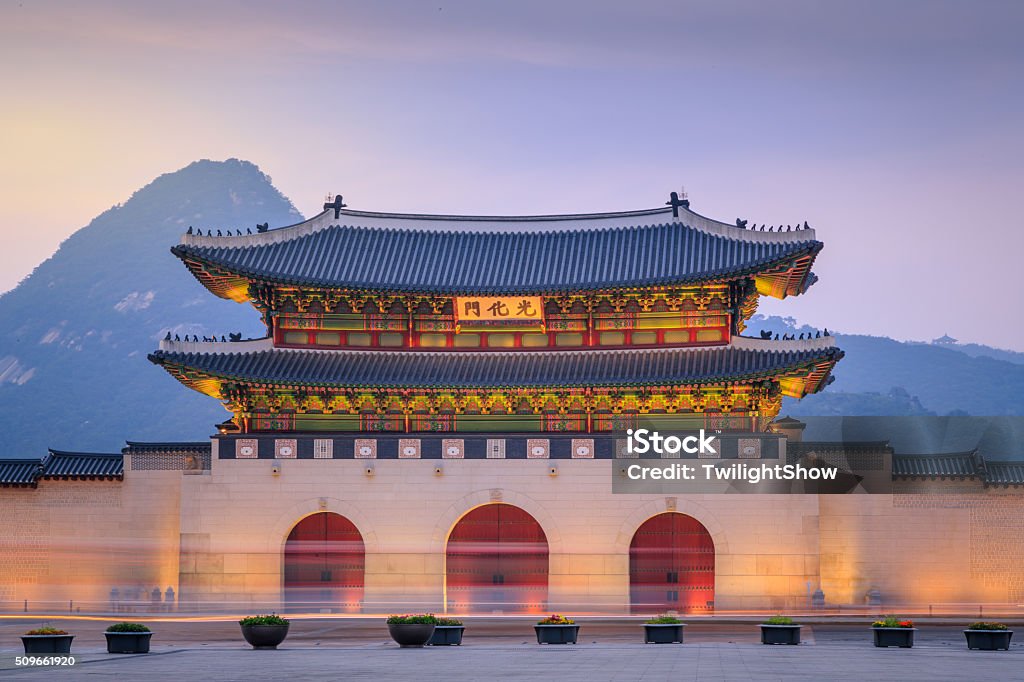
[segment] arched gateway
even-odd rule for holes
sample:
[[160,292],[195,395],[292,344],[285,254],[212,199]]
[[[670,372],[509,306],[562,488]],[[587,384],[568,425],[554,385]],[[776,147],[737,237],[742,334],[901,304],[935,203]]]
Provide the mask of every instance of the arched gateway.
[[672,610],[682,612],[708,612],[714,609],[715,551],[713,539],[707,529],[696,519],[681,513],[667,512],[651,517],[636,530],[630,546],[630,592],[631,608],[634,613],[654,613]]
[[307,516],[294,526],[286,540],[284,554],[284,586],[286,607],[291,611],[319,611],[323,609],[356,612],[360,610],[363,596],[365,559],[365,551],[362,536],[353,523],[343,516],[328,511]]
[[540,612],[546,609],[548,585],[548,544],[546,536],[539,524],[529,513],[511,504],[496,503],[474,508],[456,523],[449,536],[446,552],[446,589],[448,608],[455,611],[482,612]]

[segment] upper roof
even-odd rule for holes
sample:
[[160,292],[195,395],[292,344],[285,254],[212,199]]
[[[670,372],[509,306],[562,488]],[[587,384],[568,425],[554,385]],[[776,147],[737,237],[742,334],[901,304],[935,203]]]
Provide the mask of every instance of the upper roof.
[[765,272],[790,273],[791,284],[782,295],[800,293],[811,283],[810,267],[821,246],[810,227],[784,232],[762,232],[714,221],[679,206],[631,212],[551,216],[466,216],[401,214],[329,209],[303,223],[251,235],[215,237],[186,234],[172,250],[211,291],[226,298],[240,298],[246,280],[253,279],[285,285],[447,295],[470,294],[535,294],[728,280]]
[[405,387],[438,388],[609,386],[711,383],[725,381],[746,381],[801,369],[814,376],[814,391],[825,381],[833,363],[843,356],[831,338],[779,342],[735,337],[731,345],[705,348],[491,352],[446,352],[273,349],[266,341],[208,344],[163,342],[160,350],[148,356],[151,361],[164,366],[184,382],[198,390],[209,389],[195,375],[225,380],[296,386]]

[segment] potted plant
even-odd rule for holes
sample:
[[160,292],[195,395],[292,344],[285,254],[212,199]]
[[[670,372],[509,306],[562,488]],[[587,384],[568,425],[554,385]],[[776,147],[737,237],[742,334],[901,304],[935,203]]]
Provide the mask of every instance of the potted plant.
[[414,615],[393,615],[388,617],[387,622],[389,632],[393,640],[403,648],[422,648],[432,637],[438,619],[432,614],[416,614]]
[[557,614],[553,614],[539,621],[535,626],[535,630],[538,644],[576,644],[579,629],[579,625],[575,624],[574,620]]
[[673,616],[667,615],[661,615],[650,619],[644,623],[644,642],[657,644],[666,643],[683,643],[683,629],[685,626],[681,620]]
[[795,624],[791,617],[777,615],[767,619],[764,623],[760,624],[762,644],[799,645],[802,625]]
[[993,622],[976,622],[971,624],[964,631],[969,649],[990,650],[1008,650],[1013,632],[1005,624]]
[[879,647],[887,647],[894,646],[902,648],[912,648],[914,641],[914,634],[916,630],[912,621],[892,616],[887,616],[872,623],[874,646]]
[[284,641],[288,633],[290,625],[290,621],[275,614],[245,617],[239,621],[244,639],[255,649],[276,649],[279,644]]
[[70,635],[65,631],[50,627],[41,627],[27,632],[21,637],[26,654],[65,654],[70,653],[71,645],[74,635]]
[[136,623],[123,622],[109,626],[105,632],[108,653],[150,653],[150,641],[153,633],[147,626]]
[[439,646],[461,645],[464,631],[464,626],[461,620],[451,618],[436,618],[435,628],[428,645]]

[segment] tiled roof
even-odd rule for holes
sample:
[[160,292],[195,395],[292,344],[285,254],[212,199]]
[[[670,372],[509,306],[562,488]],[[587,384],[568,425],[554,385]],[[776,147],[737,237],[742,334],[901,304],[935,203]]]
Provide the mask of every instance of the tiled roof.
[[314,385],[318,386],[468,388],[484,387],[593,386],[649,385],[661,383],[707,383],[725,380],[750,380],[841,358],[843,351],[823,344],[801,350],[773,351],[771,341],[764,341],[764,350],[731,346],[695,349],[480,352],[456,352],[322,351],[277,349],[230,353],[182,353],[159,350],[148,357],[154,364],[183,368],[229,380],[249,380],[281,385]]
[[[337,224],[289,232],[290,228],[252,237],[189,237],[171,250],[199,276],[196,261],[239,276],[290,285],[396,291],[443,295],[500,293],[522,294],[681,284],[712,280],[733,279],[776,268],[787,270],[803,258],[797,281],[809,287],[809,263],[822,247],[812,230],[769,234],[731,228],[714,231],[692,227],[659,215],[622,218],[620,222],[604,220],[608,228],[537,231],[516,230],[516,222],[501,226],[503,231],[479,232],[367,227],[358,215],[344,215]],[[372,221],[376,224],[392,224],[385,218]]]
[[168,451],[181,452],[189,452],[208,453],[211,449],[211,445],[210,441],[167,442],[148,442],[126,441],[126,446],[122,452],[151,452],[155,451],[164,452]]
[[1024,462],[1018,461],[985,461],[986,473],[986,485],[1024,485]]
[[897,477],[975,477],[984,472],[984,462],[975,450],[969,452],[932,455],[897,455],[893,457],[893,475]]
[[34,487],[42,468],[40,459],[0,459],[0,486],[4,487],[19,486],[29,486]]
[[49,455],[43,461],[43,469],[40,478],[47,479],[78,479],[82,478],[91,479],[101,478],[106,479],[123,478],[124,469],[123,456],[118,454],[79,453],[51,450]]

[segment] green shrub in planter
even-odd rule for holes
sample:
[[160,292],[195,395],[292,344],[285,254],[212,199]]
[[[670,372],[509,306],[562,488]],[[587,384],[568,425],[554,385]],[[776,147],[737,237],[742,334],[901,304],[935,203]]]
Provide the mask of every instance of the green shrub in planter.
[[964,631],[969,649],[988,650],[1008,650],[1013,633],[1005,624],[993,622],[976,622],[969,625]]
[[387,622],[389,633],[394,641],[402,648],[421,648],[431,640],[437,623],[437,618],[432,614],[409,614],[405,615],[393,615],[388,617]]
[[255,649],[276,649],[278,645],[282,643],[287,636],[290,625],[290,621],[275,614],[245,617],[239,621],[244,639]]
[[771,645],[799,645],[802,626],[795,623],[791,617],[778,615],[769,618],[760,625],[762,644]]
[[109,626],[105,632],[108,653],[148,653],[150,649],[150,641],[153,633],[147,626],[137,623],[122,622]]
[[644,624],[644,639],[645,643],[663,644],[664,643],[682,643],[684,625],[682,621],[674,616],[662,615],[647,620]]
[[462,621],[457,619],[438,617],[436,621],[434,632],[428,644],[432,646],[456,646],[461,645],[464,632],[464,625]]

